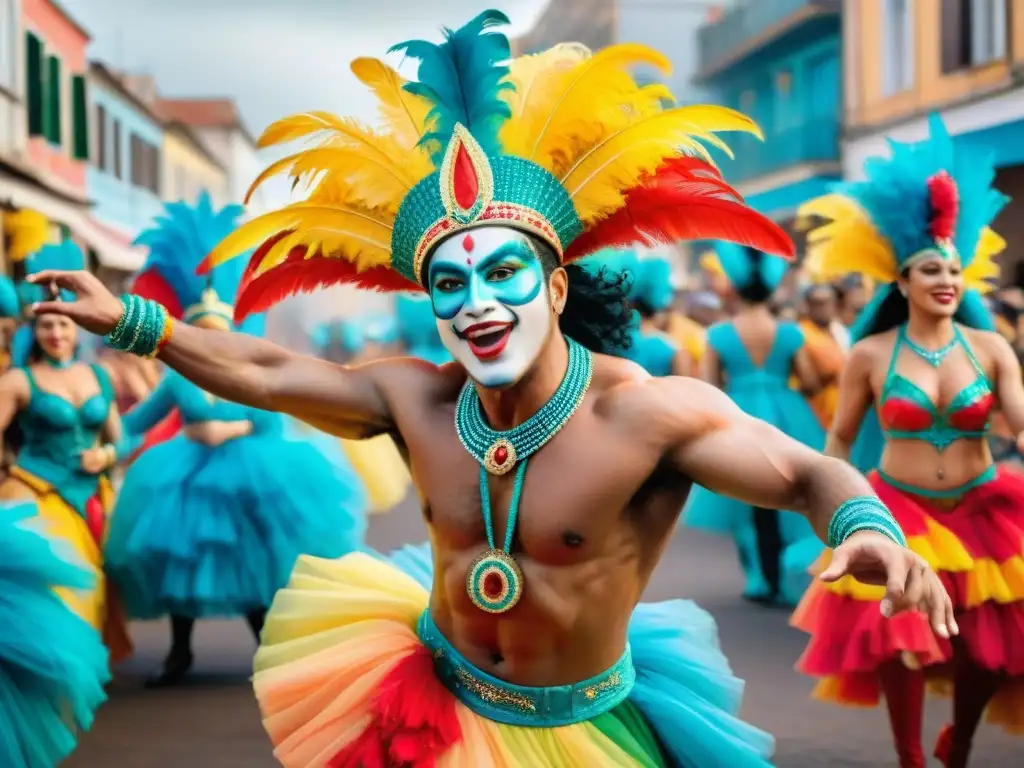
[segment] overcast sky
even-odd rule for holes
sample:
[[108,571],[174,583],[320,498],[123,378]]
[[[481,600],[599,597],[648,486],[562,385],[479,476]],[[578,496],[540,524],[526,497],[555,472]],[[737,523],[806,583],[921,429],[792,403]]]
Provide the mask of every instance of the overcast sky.
[[513,22],[510,37],[528,30],[548,0],[339,0],[61,0],[62,5],[94,35],[90,57],[103,59],[120,68],[153,74],[166,96],[235,96],[250,130],[257,135],[271,122],[287,114],[315,109],[372,118],[372,101],[348,70],[350,60],[360,55],[383,56],[390,45],[411,38],[438,39],[441,26],[458,26],[488,7],[501,7]]

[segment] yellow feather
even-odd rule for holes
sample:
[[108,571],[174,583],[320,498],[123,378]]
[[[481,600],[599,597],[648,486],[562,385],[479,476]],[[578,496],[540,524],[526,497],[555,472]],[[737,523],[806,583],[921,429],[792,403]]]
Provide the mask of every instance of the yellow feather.
[[2,214],[3,222],[3,230],[10,240],[8,252],[8,258],[15,263],[24,261],[48,243],[50,235],[50,226],[48,218],[35,210],[23,209]]
[[425,99],[405,91],[403,87],[406,82],[394,69],[381,60],[372,58],[356,58],[350,65],[353,73],[362,83],[371,89],[379,100],[380,115],[384,126],[399,145],[409,150],[417,145],[423,135],[428,132],[427,119],[431,106]]
[[215,267],[258,247],[268,240],[285,232],[292,233],[272,247],[257,267],[258,275],[281,263],[294,246],[307,247],[307,257],[319,249],[327,257],[344,258],[357,264],[361,270],[390,263],[391,221],[381,216],[338,205],[325,205],[305,203],[293,204],[279,210],[267,213],[243,224],[218,244],[208,257],[209,267]]
[[625,191],[637,185],[644,175],[653,173],[667,159],[688,151],[710,161],[709,152],[700,144],[703,140],[723,147],[723,142],[713,135],[713,131],[738,130],[756,134],[760,132],[755,123],[744,115],[726,108],[703,106],[686,106],[659,112],[642,119],[606,138],[585,153],[570,167],[561,180],[573,201],[582,221],[588,223],[607,215],[623,205]]
[[[585,146],[606,133],[601,124],[604,120],[615,120],[617,100],[625,93],[635,94],[638,88],[626,71],[635,66],[646,65],[668,74],[672,65],[665,56],[645,46],[637,44],[621,44],[607,47],[586,60],[567,70],[536,78],[534,88],[542,89],[533,98],[530,109],[517,116],[521,131],[532,138],[527,144],[523,156],[551,170],[558,169],[558,157],[567,155],[566,148],[574,146]],[[601,120],[593,120],[594,114],[601,115]],[[580,115],[588,115],[588,120],[580,120]]]
[[419,147],[405,148],[392,136],[379,134],[351,119],[332,118],[329,125],[318,130],[329,132],[318,147],[309,148],[273,163],[253,182],[246,196],[246,201],[258,186],[274,175],[287,171],[294,181],[311,183],[319,177],[322,185],[331,190],[331,201],[346,203],[355,207],[386,211],[395,216],[403,199],[416,183],[433,171],[433,166],[426,152]]
[[258,147],[263,148],[295,140],[328,130],[342,131],[347,130],[346,121],[332,114],[321,111],[315,111],[290,116],[277,121],[267,127],[257,141]]
[[982,230],[972,263],[962,272],[966,286],[984,293],[991,292],[994,288],[994,283],[1001,273],[999,267],[993,259],[1006,248],[1006,241],[990,228],[986,227]]
[[534,137],[530,131],[538,114],[543,118],[547,116],[546,84],[549,89],[551,81],[591,57],[590,49],[580,44],[566,43],[557,45],[543,52],[516,58],[510,62],[508,80],[515,88],[503,91],[502,96],[509,105],[512,117],[503,124],[499,137],[506,151],[515,154],[521,154],[527,151]]
[[865,212],[851,199],[839,194],[830,194],[807,202],[798,208],[797,217],[807,222],[811,216],[829,220],[808,232],[806,261],[808,270],[823,279],[837,279],[850,274],[861,274],[879,282],[892,283],[898,276],[896,260],[889,242],[878,233]]

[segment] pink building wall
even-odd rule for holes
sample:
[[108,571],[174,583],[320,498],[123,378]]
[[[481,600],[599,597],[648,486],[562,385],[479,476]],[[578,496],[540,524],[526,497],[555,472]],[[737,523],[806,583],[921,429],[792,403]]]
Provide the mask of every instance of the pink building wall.
[[[87,46],[90,38],[87,32],[55,2],[48,0],[22,0],[22,11],[25,29],[31,31],[43,40],[47,49],[57,54],[62,61],[63,81],[62,85],[65,121],[72,120],[70,91],[71,75],[84,75],[87,68]],[[44,137],[34,136],[28,140],[28,151],[31,162],[39,168],[62,181],[84,196],[86,192],[86,163],[73,159],[69,139],[59,148],[53,147]]]

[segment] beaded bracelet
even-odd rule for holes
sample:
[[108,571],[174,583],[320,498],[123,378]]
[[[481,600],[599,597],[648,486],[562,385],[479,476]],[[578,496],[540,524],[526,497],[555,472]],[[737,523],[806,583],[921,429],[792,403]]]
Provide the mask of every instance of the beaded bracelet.
[[173,324],[170,315],[164,307],[155,301],[147,300],[133,294],[126,294],[122,299],[124,309],[121,317],[114,329],[105,339],[107,345],[116,350],[149,358],[155,357],[169,341],[171,337]]
[[906,547],[906,539],[898,524],[884,504],[876,496],[858,496],[843,502],[834,513],[828,528],[828,545],[832,548],[837,547],[856,532],[869,530],[884,535],[900,546]]

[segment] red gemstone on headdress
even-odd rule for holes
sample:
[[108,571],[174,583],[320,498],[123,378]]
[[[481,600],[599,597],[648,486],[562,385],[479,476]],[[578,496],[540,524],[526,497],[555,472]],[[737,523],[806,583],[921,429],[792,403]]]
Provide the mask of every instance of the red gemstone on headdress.
[[508,449],[504,446],[499,446],[495,451],[494,455],[494,459],[495,463],[499,465],[503,465],[507,461],[508,457]]
[[500,597],[502,593],[504,586],[503,580],[499,574],[492,571],[485,576],[482,587],[485,596],[492,599]]
[[461,209],[467,211],[471,209],[478,198],[479,190],[479,182],[473,162],[464,144],[460,143],[456,152],[453,168],[453,192],[456,202]]
[[462,245],[465,251],[469,252],[473,250],[475,244],[473,239],[471,235],[467,234],[462,241]]

